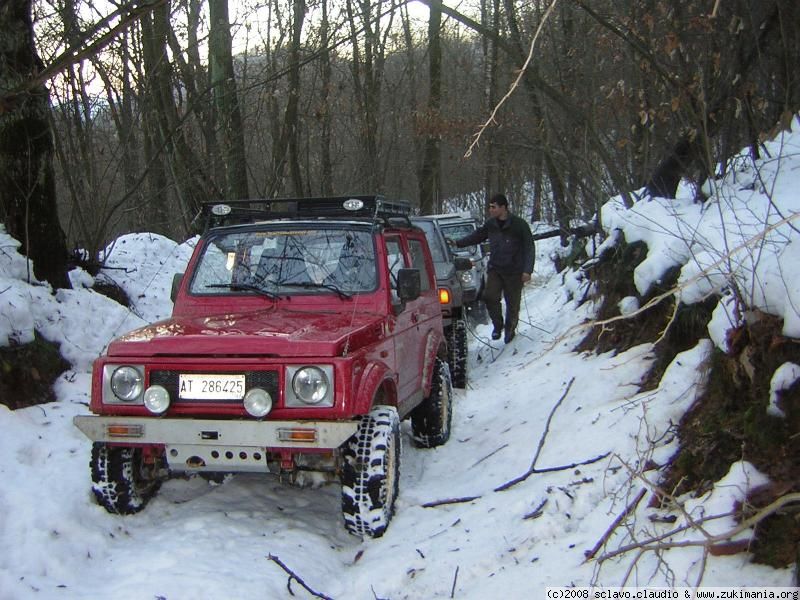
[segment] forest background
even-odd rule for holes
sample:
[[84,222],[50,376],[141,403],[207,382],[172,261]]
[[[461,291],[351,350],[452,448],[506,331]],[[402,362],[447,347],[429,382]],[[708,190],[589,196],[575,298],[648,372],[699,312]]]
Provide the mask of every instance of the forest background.
[[200,203],[218,199],[381,193],[410,200],[422,214],[461,208],[482,216],[486,193],[503,190],[526,217],[560,224],[564,245],[572,222],[593,218],[604,199],[621,193],[629,205],[642,193],[672,198],[681,178],[699,185],[725,168],[727,158],[747,145],[757,157],[761,140],[800,108],[800,80],[794,68],[800,57],[800,6],[795,0],[701,1],[468,0],[450,8],[437,0],[411,3],[395,0],[102,0],[5,0],[0,9],[0,221],[34,262],[38,277],[64,288],[70,247],[92,261],[110,240],[127,231],[153,231],[179,240],[194,232]]

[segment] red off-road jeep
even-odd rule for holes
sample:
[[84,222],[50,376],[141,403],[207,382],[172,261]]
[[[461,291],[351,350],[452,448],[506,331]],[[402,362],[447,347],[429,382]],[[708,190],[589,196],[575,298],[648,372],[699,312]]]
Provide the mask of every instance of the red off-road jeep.
[[90,462],[95,498],[111,513],[128,514],[140,511],[171,473],[271,472],[292,479],[305,470],[340,478],[345,528],[358,536],[382,536],[391,518],[399,484],[400,420],[410,417],[414,443],[426,448],[447,442],[451,425],[451,382],[433,265],[424,233],[409,223],[409,206],[372,196],[353,197],[239,202],[205,207],[210,227],[200,240],[183,276],[175,277],[173,318],[136,330],[111,343],[94,367],[90,409],[96,416],[76,416],[75,425],[94,442]]

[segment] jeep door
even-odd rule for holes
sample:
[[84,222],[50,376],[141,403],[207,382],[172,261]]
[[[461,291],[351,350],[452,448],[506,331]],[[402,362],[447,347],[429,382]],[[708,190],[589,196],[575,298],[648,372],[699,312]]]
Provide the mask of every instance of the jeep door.
[[[408,302],[394,315],[394,326],[395,354],[397,358],[398,388],[399,404],[414,406],[422,397],[422,377],[426,339],[424,333],[430,326],[426,323],[430,318],[425,306],[430,300],[431,290],[430,271],[424,264],[420,270],[421,294],[419,298]],[[411,252],[400,235],[391,235],[386,237],[386,250],[389,263],[390,283],[393,304],[399,306],[399,298],[397,292],[397,271],[403,268],[418,268],[413,258],[413,252],[418,252],[419,240],[413,242]]]

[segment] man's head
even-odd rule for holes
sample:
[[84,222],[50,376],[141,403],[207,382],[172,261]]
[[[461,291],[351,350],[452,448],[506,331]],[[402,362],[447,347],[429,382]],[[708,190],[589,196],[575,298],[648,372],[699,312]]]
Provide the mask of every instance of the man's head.
[[489,205],[489,212],[491,217],[500,219],[501,220],[505,220],[508,215],[508,201],[504,194],[497,193],[490,198]]

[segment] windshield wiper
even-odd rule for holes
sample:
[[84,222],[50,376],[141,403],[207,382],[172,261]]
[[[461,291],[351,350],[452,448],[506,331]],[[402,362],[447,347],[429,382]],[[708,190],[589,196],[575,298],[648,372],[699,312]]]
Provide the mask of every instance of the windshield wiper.
[[232,291],[243,291],[241,290],[257,292],[255,293],[265,296],[273,300],[277,300],[279,296],[272,292],[256,285],[247,283],[233,283],[227,284],[222,283],[218,284],[209,284],[204,287],[209,288],[224,288],[229,289]]
[[342,290],[335,285],[328,283],[300,282],[282,282],[281,285],[288,286],[292,286],[304,288],[318,288],[330,290],[338,294],[341,299],[351,299],[352,295]]

